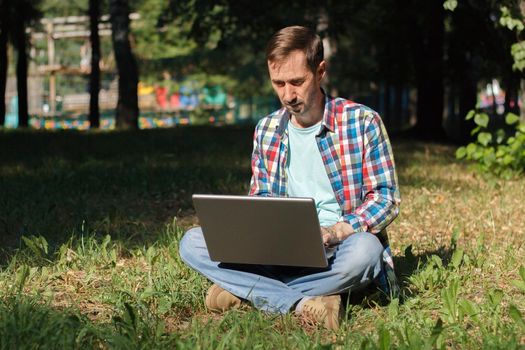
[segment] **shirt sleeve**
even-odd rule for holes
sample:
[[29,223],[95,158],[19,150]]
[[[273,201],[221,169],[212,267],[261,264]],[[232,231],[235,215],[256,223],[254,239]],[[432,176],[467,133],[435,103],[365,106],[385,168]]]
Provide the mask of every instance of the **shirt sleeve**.
[[344,221],[352,225],[355,231],[367,231],[375,234],[381,231],[387,226],[397,217],[399,210],[400,197],[391,146],[384,126],[379,116],[374,114],[365,125],[363,140],[364,145],[363,152],[362,173],[363,177],[362,184],[362,204],[355,209],[355,211],[344,216]]
[[261,135],[259,127],[259,123],[256,128],[254,133],[253,148],[251,160],[252,178],[251,176],[249,195],[256,196],[271,196],[269,176],[266,167],[263,157],[261,147]]

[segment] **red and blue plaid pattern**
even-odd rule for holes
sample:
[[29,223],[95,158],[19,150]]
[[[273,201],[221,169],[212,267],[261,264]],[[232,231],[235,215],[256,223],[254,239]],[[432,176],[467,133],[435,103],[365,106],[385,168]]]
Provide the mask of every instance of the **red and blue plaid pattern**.
[[[333,98],[326,95],[324,113],[321,130],[316,138],[321,155],[336,198],[342,210],[343,220],[352,225],[356,232],[365,231],[378,234],[398,215],[400,198],[391,147],[384,125],[376,112],[365,106],[340,98]],[[285,170],[287,159],[288,140],[287,125],[290,116],[287,110],[283,108],[260,120],[254,133],[254,145],[251,163],[253,175],[251,181],[250,195],[267,196],[287,196],[287,182]]]

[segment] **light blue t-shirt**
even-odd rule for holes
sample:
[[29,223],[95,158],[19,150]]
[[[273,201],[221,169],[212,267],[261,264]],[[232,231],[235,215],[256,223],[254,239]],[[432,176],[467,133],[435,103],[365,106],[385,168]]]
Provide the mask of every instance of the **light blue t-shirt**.
[[321,122],[308,128],[301,128],[297,127],[290,121],[288,124],[288,135],[289,139],[288,150],[288,159],[286,170],[288,185],[288,195],[291,197],[309,197],[313,198],[316,204],[317,212],[321,226],[331,226],[338,222],[341,215],[341,211],[336,199],[322,160],[315,137],[319,133],[321,126]]

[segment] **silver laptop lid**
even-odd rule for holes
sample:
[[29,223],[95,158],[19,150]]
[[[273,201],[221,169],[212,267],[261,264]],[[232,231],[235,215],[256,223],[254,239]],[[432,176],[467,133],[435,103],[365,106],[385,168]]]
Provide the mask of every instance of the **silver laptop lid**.
[[194,194],[193,200],[211,259],[218,262],[275,265],[317,267],[327,267],[327,261],[321,235],[320,226],[313,198],[292,198]]

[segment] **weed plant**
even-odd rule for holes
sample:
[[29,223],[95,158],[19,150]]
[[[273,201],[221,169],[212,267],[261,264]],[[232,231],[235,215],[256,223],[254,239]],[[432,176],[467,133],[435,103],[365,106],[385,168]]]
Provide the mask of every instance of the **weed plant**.
[[520,122],[520,117],[512,113],[508,113],[505,117],[505,127],[497,129],[491,132],[494,127],[489,125],[490,118],[488,114],[479,112],[472,110],[467,115],[466,120],[473,119],[477,127],[471,131],[471,135],[477,135],[475,142],[471,142],[466,146],[458,148],[455,156],[459,159],[464,159],[475,161],[479,170],[497,175],[507,179],[521,175],[525,168],[525,123]]
[[341,328],[333,332],[306,325],[292,315],[269,315],[246,306],[221,315],[209,313],[204,307],[204,297],[210,282],[182,264],[178,254],[178,243],[184,231],[197,222],[189,199],[193,192],[242,194],[246,192],[250,173],[251,128],[178,128],[142,132],[82,133],[0,132],[0,226],[2,250],[0,269],[0,349],[129,348],[234,349],[347,349],[525,349],[525,231],[523,227],[525,179],[503,180],[480,177],[455,160],[453,147],[396,140],[394,147],[403,200],[400,217],[390,227],[389,234],[395,256],[396,270],[402,282],[402,297],[381,306],[373,294],[355,299],[351,294],[345,303],[345,315]]

